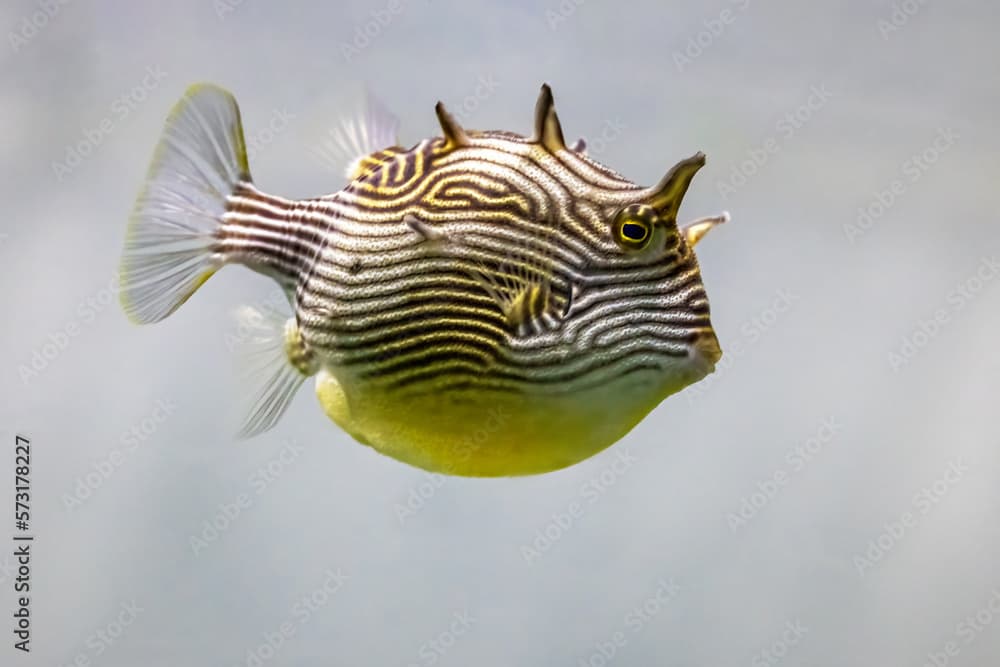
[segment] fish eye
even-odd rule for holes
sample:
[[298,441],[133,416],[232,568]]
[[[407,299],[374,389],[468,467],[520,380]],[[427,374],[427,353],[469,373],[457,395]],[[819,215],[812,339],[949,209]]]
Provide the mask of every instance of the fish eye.
[[648,228],[644,225],[633,222],[627,222],[622,225],[621,233],[623,237],[635,242],[640,242],[644,241],[649,232]]
[[641,250],[647,245],[652,235],[653,224],[656,218],[656,213],[651,207],[644,205],[632,205],[623,209],[616,215],[613,226],[613,235],[618,245],[627,250]]

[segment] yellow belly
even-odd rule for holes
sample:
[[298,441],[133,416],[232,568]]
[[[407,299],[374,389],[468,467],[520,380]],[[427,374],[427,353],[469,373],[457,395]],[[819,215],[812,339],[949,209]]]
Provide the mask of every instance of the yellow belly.
[[594,455],[623,437],[665,397],[685,385],[666,387],[655,378],[635,378],[627,385],[604,386],[576,394],[532,395],[505,393],[456,392],[429,394],[402,399],[360,386],[343,387],[328,371],[320,371],[316,386],[318,398],[328,416],[358,441],[396,459],[429,471],[462,476],[509,476],[541,473],[567,467]]

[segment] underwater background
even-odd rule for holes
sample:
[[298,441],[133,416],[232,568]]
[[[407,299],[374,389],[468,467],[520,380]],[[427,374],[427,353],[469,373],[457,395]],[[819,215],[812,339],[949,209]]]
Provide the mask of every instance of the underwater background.
[[[13,480],[15,434],[32,441],[32,652],[16,652],[8,626],[0,664],[134,666],[493,665],[988,665],[1000,657],[1000,351],[1000,135],[997,124],[1000,5],[989,2],[670,2],[386,0],[322,3],[245,0],[157,3],[13,0],[0,6],[5,219],[0,223],[2,391],[0,479]],[[231,316],[237,305],[281,303],[272,282],[247,270],[223,270],[170,319],[151,327],[133,327],[117,304],[116,275],[126,222],[168,111],[189,83],[212,81],[233,91],[241,106],[255,182],[265,191],[296,198],[337,191],[345,182],[329,150],[331,131],[369,87],[400,119],[403,146],[440,132],[432,108],[442,99],[466,127],[530,133],[538,86],[550,82],[568,142],[586,136],[592,156],[642,185],[653,184],[678,160],[702,149],[709,158],[685,197],[681,221],[727,209],[733,218],[698,244],[698,255],[724,357],[714,375],[667,400],[614,447],[570,469],[534,477],[484,480],[433,476],[361,447],[323,415],[308,384],[275,429],[250,441],[235,440],[229,412],[242,393],[233,361],[245,336]],[[14,552],[0,549],[0,609],[12,628]],[[13,481],[3,481],[1,496],[14,505]]]

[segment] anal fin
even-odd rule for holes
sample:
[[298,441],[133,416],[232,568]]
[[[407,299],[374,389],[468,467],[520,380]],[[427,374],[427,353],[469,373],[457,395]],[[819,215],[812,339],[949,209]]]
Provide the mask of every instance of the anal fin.
[[241,352],[243,370],[241,379],[243,386],[249,390],[246,396],[245,418],[239,431],[239,437],[248,438],[263,433],[274,426],[288,407],[304,380],[318,372],[318,363],[304,343],[294,318],[285,319],[273,312],[264,313],[248,306],[239,310],[238,315],[242,329],[247,332]]

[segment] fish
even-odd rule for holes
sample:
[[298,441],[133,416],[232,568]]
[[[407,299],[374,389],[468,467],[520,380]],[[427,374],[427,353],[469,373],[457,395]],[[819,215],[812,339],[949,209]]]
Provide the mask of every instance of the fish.
[[251,176],[239,105],[232,93],[212,83],[193,84],[171,110],[128,224],[120,266],[120,297],[125,314],[136,324],[159,322],[174,312],[224,265],[242,265],[275,280],[292,315],[257,317],[254,338],[264,342],[255,370],[241,388],[251,402],[239,436],[250,438],[273,428],[306,380],[314,377],[316,396],[325,415],[358,442],[396,460],[432,472],[467,477],[507,477],[547,473],[580,463],[622,439],[666,398],[711,374],[722,355],[694,247],[708,231],[729,219],[728,212],[678,224],[679,206],[696,172],[707,162],[702,151],[679,161],[652,187],[639,186],[587,154],[585,139],[567,146],[549,84],[541,85],[530,136],[503,130],[468,130],[439,102],[434,109],[442,133],[404,149],[398,138],[399,119],[371,96],[362,115],[344,121],[338,137],[358,151],[346,169],[347,185],[331,194],[293,200],[258,189]]

